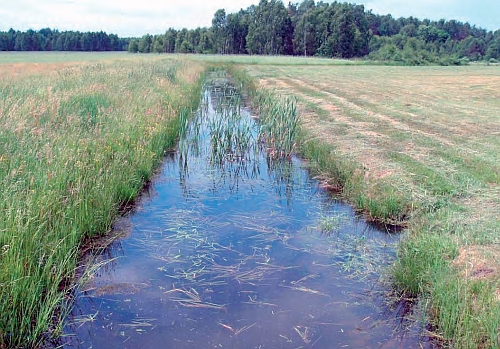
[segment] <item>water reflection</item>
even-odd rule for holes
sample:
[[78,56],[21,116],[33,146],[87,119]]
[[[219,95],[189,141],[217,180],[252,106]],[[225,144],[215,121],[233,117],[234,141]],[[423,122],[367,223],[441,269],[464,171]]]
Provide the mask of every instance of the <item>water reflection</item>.
[[[66,327],[63,347],[96,348],[325,348],[418,347],[418,336],[409,331],[394,334],[395,318],[387,315],[387,307],[375,295],[384,292],[378,281],[381,267],[394,258],[395,236],[371,227],[354,215],[350,207],[330,200],[316,182],[310,179],[298,159],[269,160],[257,138],[258,126],[251,118],[249,112],[233,101],[240,101],[238,92],[226,86],[212,86],[206,90],[204,101],[195,120],[188,124],[178,152],[169,155],[150,193],[144,197],[134,212],[124,219],[131,233],[109,247],[104,258],[118,258],[98,271],[77,297],[74,313]],[[214,132],[223,139],[214,140]],[[219,119],[224,119],[229,131]],[[249,137],[242,142],[243,133]]]

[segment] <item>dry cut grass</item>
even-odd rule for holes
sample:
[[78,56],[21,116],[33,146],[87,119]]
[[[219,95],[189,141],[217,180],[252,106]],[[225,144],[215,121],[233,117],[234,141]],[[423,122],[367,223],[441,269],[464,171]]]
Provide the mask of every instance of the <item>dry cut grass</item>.
[[471,211],[470,220],[481,219],[483,211],[488,211],[488,217],[499,215],[497,202],[500,178],[500,71],[492,67],[439,68],[433,67],[420,68],[364,66],[339,67],[269,67],[251,66],[250,71],[260,79],[260,85],[298,96],[301,103],[303,125],[310,135],[334,146],[337,151],[353,159],[363,167],[363,175],[368,182],[377,181],[388,177],[399,184],[396,189],[409,193],[414,201],[426,205],[444,196],[466,207]]
[[[420,294],[430,298],[429,321],[437,325],[437,336],[449,341],[456,347],[498,347],[498,328],[500,324],[498,296],[500,261],[496,257],[500,240],[500,121],[500,69],[489,66],[443,67],[325,66],[250,65],[244,67],[259,83],[261,87],[298,97],[303,125],[306,135],[304,143],[319,143],[328,146],[331,161],[338,161],[353,167],[339,189],[335,173],[326,171],[322,173],[344,197],[372,218],[406,225],[409,231],[400,248],[399,259],[394,268],[394,285],[407,294]],[[376,205],[391,196],[396,197],[397,215],[383,215]],[[321,167],[330,168],[327,160]]]

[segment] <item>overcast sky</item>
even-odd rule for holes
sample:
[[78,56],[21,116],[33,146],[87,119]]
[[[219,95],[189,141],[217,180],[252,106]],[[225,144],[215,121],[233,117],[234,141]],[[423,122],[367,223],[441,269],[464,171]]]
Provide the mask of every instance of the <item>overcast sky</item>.
[[[22,30],[33,29],[37,30],[48,27],[61,30],[98,31],[102,30],[108,33],[115,33],[122,37],[164,33],[167,28],[172,27],[178,29],[210,26],[213,15],[217,9],[224,8],[228,13],[235,12],[242,8],[246,8],[253,4],[258,4],[259,0],[144,0],[140,1],[114,0],[0,0],[0,31],[5,31],[11,28]],[[499,0],[355,0],[350,2],[363,4],[377,14],[392,14],[395,18],[412,16],[422,19],[426,18],[437,20],[441,18],[465,21],[489,30],[500,30],[500,9]]]

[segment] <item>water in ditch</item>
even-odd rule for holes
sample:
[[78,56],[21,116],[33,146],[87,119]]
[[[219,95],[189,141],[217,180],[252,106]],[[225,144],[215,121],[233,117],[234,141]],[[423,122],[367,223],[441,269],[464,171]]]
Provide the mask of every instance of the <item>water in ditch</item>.
[[131,212],[116,222],[114,235],[122,235],[95,258],[95,263],[103,263],[76,296],[74,309],[66,324],[61,346],[67,348],[380,348],[419,348],[419,334],[405,328],[402,312],[387,305],[387,288],[380,281],[380,272],[395,256],[396,235],[369,225],[348,206],[332,199],[317,180],[311,178],[302,161],[295,157],[271,160],[258,136],[259,122],[253,119],[251,111],[241,106],[239,93],[220,77],[207,86],[200,109],[182,131],[179,150],[168,154],[159,174]]

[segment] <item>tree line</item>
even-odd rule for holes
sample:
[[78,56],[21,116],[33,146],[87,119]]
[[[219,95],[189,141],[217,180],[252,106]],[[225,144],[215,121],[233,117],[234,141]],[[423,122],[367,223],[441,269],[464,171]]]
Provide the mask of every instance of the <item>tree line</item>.
[[490,31],[455,20],[431,21],[427,19],[422,20],[412,17],[395,19],[390,15],[378,15],[366,10],[364,6],[348,3],[307,0],[286,5],[280,0],[260,0],[259,5],[254,5],[235,13],[228,13],[223,9],[216,10],[210,27],[191,29],[179,29],[169,28],[165,33],[156,35],[147,34],[137,38],[120,38],[116,35],[97,32],[56,31],[48,28],[37,31],[31,30],[24,32],[12,30],[0,33],[0,51],[114,51],[125,50],[143,53],[200,53],[223,54],[291,55],[330,57],[335,58],[364,58],[413,65],[434,63],[441,64],[461,64],[468,61],[487,60],[493,62],[500,60],[500,30]]
[[46,28],[37,31],[29,30],[23,32],[12,29],[6,32],[0,32],[0,51],[123,51],[128,49],[129,39],[120,38],[114,34],[108,34],[102,31],[98,32],[59,31]]
[[305,0],[300,3],[289,3],[286,7],[281,0],[260,0],[259,5],[254,5],[235,13],[228,13],[223,9],[218,10],[213,18],[211,27],[179,30],[171,28],[161,35],[146,35],[140,38],[132,39],[128,48],[130,52],[240,54],[277,55],[293,55],[350,58],[362,58],[399,62],[412,65],[433,63],[444,64],[460,64],[466,61],[489,60],[495,62],[500,59],[500,30],[493,32],[455,20],[431,21],[427,19],[422,20],[412,17],[395,19],[390,15],[378,15],[366,10],[363,5],[335,2],[330,3]]

